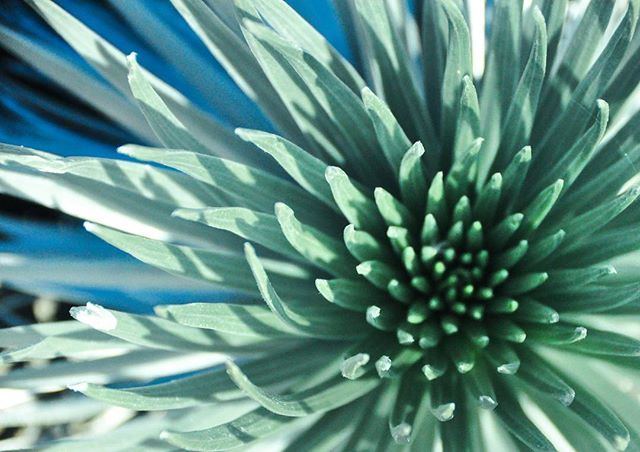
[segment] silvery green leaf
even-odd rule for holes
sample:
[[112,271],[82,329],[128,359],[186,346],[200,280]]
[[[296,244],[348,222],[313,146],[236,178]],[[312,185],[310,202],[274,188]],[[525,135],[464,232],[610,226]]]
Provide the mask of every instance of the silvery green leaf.
[[309,262],[338,277],[344,277],[355,276],[355,268],[357,263],[349,253],[343,243],[306,224],[302,223],[296,218],[293,210],[285,204],[277,203],[275,207],[275,214],[284,235],[289,243]]
[[540,113],[542,122],[545,118],[548,113],[566,106],[579,80],[583,79],[589,69],[599,44],[604,35],[613,11],[614,3],[607,0],[596,0],[590,2],[576,29],[572,34],[568,44],[562,55],[554,77],[549,79],[543,98],[542,107]]
[[369,88],[365,87],[362,91],[362,99],[370,119],[372,123],[383,153],[392,170],[396,173],[398,172],[405,152],[409,149],[411,143],[405,132],[392,112],[387,104],[373,93]]
[[[149,411],[172,410],[208,404],[223,404],[227,402],[237,402],[246,397],[245,393],[241,390],[229,379],[224,366],[217,366],[210,370],[160,383],[121,388],[112,388],[91,383],[76,388],[89,397],[111,404],[131,409]],[[271,354],[267,357],[259,357],[244,364],[243,368],[256,384],[272,387],[282,386],[283,381],[289,383],[298,381],[303,373],[314,371],[327,363],[326,346],[311,350],[304,346]]]
[[597,431],[617,450],[626,450],[630,441],[630,435],[628,430],[624,424],[614,412],[584,387],[570,380],[567,381],[575,388],[576,394],[574,401],[569,408],[585,422],[589,424]]
[[134,345],[106,335],[94,330],[88,326],[72,321],[63,321],[54,323],[26,326],[19,326],[0,330],[0,344],[4,350],[0,355],[0,362],[6,363],[27,361],[60,357],[67,357],[82,360],[90,360],[105,354],[125,352],[137,348]]
[[0,162],[7,163],[15,162],[46,173],[57,174],[70,174],[123,189],[152,200],[188,207],[203,207],[212,203],[221,203],[220,195],[209,187],[186,176],[167,170],[140,163],[102,158],[74,157],[63,157],[26,148],[2,144],[0,148]]
[[[521,50],[522,0],[496,0],[493,11],[492,29],[481,94],[481,109],[482,135],[486,140],[485,146],[487,158],[495,153],[502,144],[501,139],[503,130],[510,132],[504,134],[509,144],[504,145],[509,152],[514,152],[514,148],[523,146],[522,139],[528,137],[525,124],[521,133],[524,137],[516,141],[516,130],[507,128],[507,123],[512,128],[514,121],[531,115],[526,108],[535,110],[537,102],[535,87],[530,85],[533,80],[532,74],[527,76],[527,70],[523,73],[518,94],[519,65]],[[537,41],[531,51],[544,52],[544,48],[540,49]],[[524,105],[525,95],[531,96],[529,105]]]
[[526,415],[522,409],[520,402],[517,399],[512,388],[505,384],[496,386],[499,404],[495,411],[498,417],[506,429],[519,440],[533,450],[548,451],[555,451],[556,449],[546,437]]
[[231,20],[238,29],[238,34],[230,24],[225,22],[225,17],[214,7],[224,8],[232,2],[216,3],[212,9],[202,0],[171,0],[173,5],[207,47],[214,57],[220,62],[231,77],[247,96],[254,100],[278,127],[292,137],[300,137],[300,132],[285,107],[268,81],[247,45],[241,38],[237,22],[233,16]]
[[339,375],[322,382],[317,386],[289,395],[282,395],[270,393],[255,385],[243,372],[240,367],[231,362],[227,362],[227,372],[236,385],[265,408],[274,413],[286,416],[297,417],[303,417],[316,412],[328,411],[344,405],[367,394],[380,384],[380,380],[376,377],[362,378],[355,380],[346,379]]
[[371,76],[375,81],[375,89],[384,99],[405,130],[415,139],[420,139],[429,148],[437,146],[436,136],[427,110],[409,64],[408,51],[393,25],[390,10],[384,1],[377,0],[373,1],[355,0],[355,12],[366,48],[366,63]]
[[202,223],[217,229],[227,230],[244,239],[250,240],[275,252],[293,259],[300,259],[299,253],[288,243],[275,216],[239,207],[223,207],[215,208],[211,207],[202,209],[178,209],[171,215],[188,220]]
[[177,169],[206,184],[225,192],[230,199],[229,204],[270,213],[273,206],[277,201],[285,202],[295,208],[308,213],[309,219],[315,224],[325,226],[333,213],[327,208],[320,207],[311,211],[303,208],[313,202],[313,197],[295,185],[284,179],[257,168],[221,158],[196,153],[185,150],[156,148],[129,145],[120,148],[120,152],[142,160],[153,161]]
[[453,0],[439,0],[449,25],[449,42],[446,63],[443,76],[442,89],[441,140],[444,146],[453,145],[457,123],[457,118],[460,112],[460,97],[463,87],[463,76],[472,74],[472,66],[470,50],[470,40],[468,26],[460,10]]
[[[353,171],[369,181],[374,180],[376,176],[375,168],[368,164],[368,154],[380,146],[374,138],[373,128],[368,124],[366,111],[359,97],[342,82],[331,70],[311,55],[297,46],[286,41],[266,27],[246,22],[244,26],[246,30],[274,60],[282,70],[290,74],[292,81],[299,77],[312,98],[316,100],[322,110],[315,112],[316,123],[324,124],[324,114],[327,116],[326,126],[320,125],[327,139],[337,145],[345,158],[353,164]],[[277,89],[283,98],[289,96],[290,85]]]
[[[248,444],[272,434],[289,425],[296,419],[275,414],[263,408],[259,408],[227,423],[202,430],[179,432],[171,430],[166,430],[162,432],[161,438],[173,445],[182,449],[219,451],[232,449]],[[237,435],[238,431],[242,432],[242,435]]]
[[628,47],[635,30],[640,12],[640,2],[636,0],[629,0],[626,12],[601,53],[572,93],[570,102],[550,128],[540,127],[541,131],[545,130],[543,138],[534,141],[538,143],[537,148],[541,156],[552,146],[556,149],[571,146],[587,124],[591,117],[590,108],[602,94],[611,76],[622,59]]
[[292,338],[296,331],[285,324],[265,306],[223,303],[193,303],[182,305],[163,305],[155,307],[155,312],[163,318],[185,325],[197,328],[235,335],[263,338]]
[[[51,0],[29,0],[29,2],[58,33],[99,73],[121,93],[128,96],[130,92],[127,80],[128,68],[126,56],[115,47],[65,11]],[[143,72],[150,80],[155,89],[162,95],[163,99],[176,114],[179,120],[188,123],[196,138],[209,147],[219,150],[225,149],[230,150],[234,149],[233,135],[229,131],[226,139],[212,134],[211,130],[220,130],[220,126],[207,115],[198,109],[180,93],[153,75]]]
[[[316,337],[338,340],[345,337],[359,337],[363,334],[352,327],[356,317],[342,313],[338,310],[334,310],[319,298],[309,293],[296,302],[296,298],[282,299],[278,294],[265,270],[263,263],[257,256],[251,244],[245,244],[245,254],[259,290],[262,297],[271,310],[275,314],[286,324],[292,327],[302,336]],[[281,293],[287,293],[283,289]],[[282,289],[288,288],[285,285]],[[278,291],[282,288],[278,286]]]
[[236,134],[244,140],[254,144],[273,157],[278,163],[298,184],[308,192],[330,207],[335,209],[332,195],[325,179],[326,164],[295,144],[279,136],[259,131],[244,129],[237,129]]
[[538,107],[539,98],[547,68],[548,37],[544,19],[538,9],[533,7],[533,18],[535,22],[535,33],[527,63],[513,94],[513,98],[504,113],[504,117],[501,121],[502,127],[500,131],[493,133],[501,133],[501,138],[499,144],[495,140],[491,144],[497,151],[494,168],[502,170],[516,150],[528,144]]
[[[171,218],[170,213],[176,207],[166,203],[150,200],[140,194],[118,187],[105,184],[95,180],[70,174],[58,174],[41,172],[20,163],[6,163],[0,166],[0,192],[40,204],[50,208],[56,208],[68,214],[85,220],[103,224],[141,235],[165,240],[173,237],[188,243],[207,243],[200,227],[180,219]],[[23,187],[30,187],[27,192]]]
[[26,367],[6,375],[0,376],[0,385],[5,388],[27,389],[37,393],[47,393],[61,390],[70,385],[90,382],[104,384],[125,379],[136,381],[146,381],[152,378],[174,375],[176,365],[185,371],[194,371],[221,362],[220,357],[212,353],[177,353],[164,350],[151,350],[147,349],[129,352],[125,354],[79,362],[63,361],[49,365],[46,373],[41,372],[38,368]]
[[356,93],[364,86],[364,82],[358,73],[344,57],[316,30],[299,15],[295,10],[282,0],[258,0],[254,3],[256,9],[264,20],[280,34],[310,53],[326,67],[331,67],[333,72]]
[[[251,274],[242,257],[234,254],[222,254],[218,252],[169,244],[164,242],[124,233],[111,229],[93,224],[85,225],[89,231],[140,260],[170,273],[206,281],[214,287],[225,288],[256,295],[257,291],[252,281]],[[274,279],[287,282],[287,293],[299,293],[298,290],[304,290],[302,284],[308,276],[305,271],[296,266],[291,265],[287,268],[281,267],[275,270],[278,274],[274,275]],[[219,258],[224,255],[224,262]],[[290,273],[286,277],[283,273]]]

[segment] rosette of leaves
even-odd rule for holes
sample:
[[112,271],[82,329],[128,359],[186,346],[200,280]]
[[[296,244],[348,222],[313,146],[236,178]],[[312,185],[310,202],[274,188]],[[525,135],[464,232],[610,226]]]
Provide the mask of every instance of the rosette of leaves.
[[[103,446],[227,450],[280,435],[279,447],[294,450],[470,450],[638,449],[640,407],[637,402],[640,345],[638,334],[640,212],[637,164],[640,153],[636,88],[640,79],[640,40],[636,32],[640,2],[589,1],[579,19],[567,26],[565,0],[496,1],[483,72],[470,30],[469,8],[457,0],[426,0],[412,16],[401,1],[336,1],[359,60],[358,70],[338,54],[319,33],[281,0],[233,0],[223,12],[196,0],[171,1],[240,87],[268,116],[277,132],[239,128],[233,135],[139,65],[134,54],[125,56],[49,0],[32,0],[37,10],[90,64],[123,93],[133,96],[160,145],[120,147],[122,154],[179,171],[110,159],[64,158],[31,149],[2,146],[2,185],[9,193],[56,206],[87,221],[86,230],[150,265],[240,294],[234,302],[157,306],[156,316],[133,315],[90,304],[70,310],[76,321],[3,331],[4,361],[63,356],[81,360],[102,352],[101,358],[89,363],[118,369],[106,382],[149,379],[152,369],[139,365],[160,351],[186,367],[161,368],[162,376],[204,368],[201,372],[147,385],[100,385],[85,376],[66,377],[72,389],[99,401],[136,410],[164,412],[141,417],[97,443]],[[0,379],[2,385],[19,385],[21,373],[30,372],[27,385],[39,386],[31,368]],[[50,447],[89,447],[91,440],[54,442]],[[207,369],[217,357],[222,353],[227,364]],[[48,181],[33,189],[26,180]]]

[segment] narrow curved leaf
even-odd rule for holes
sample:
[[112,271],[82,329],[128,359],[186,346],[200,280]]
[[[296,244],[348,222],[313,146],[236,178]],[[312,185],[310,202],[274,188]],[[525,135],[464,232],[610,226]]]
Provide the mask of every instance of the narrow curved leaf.
[[354,380],[345,379],[340,374],[312,388],[288,395],[278,395],[269,393],[252,383],[240,368],[232,362],[227,362],[227,372],[236,385],[265,408],[274,413],[286,416],[301,417],[314,413],[327,411],[337,408],[365,395],[381,383],[377,377],[361,378]]

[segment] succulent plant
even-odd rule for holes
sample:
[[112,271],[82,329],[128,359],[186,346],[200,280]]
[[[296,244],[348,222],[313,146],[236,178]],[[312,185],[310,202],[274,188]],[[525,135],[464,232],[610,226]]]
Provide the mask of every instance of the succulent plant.
[[261,109],[273,128],[260,131],[240,119],[234,134],[139,64],[135,53],[126,56],[50,0],[30,0],[38,13],[118,91],[134,98],[148,125],[124,121],[137,130],[153,131],[158,142],[120,146],[120,154],[155,165],[106,158],[68,157],[3,144],[0,184],[4,192],[43,203],[83,219],[89,232],[149,265],[238,295],[230,301],[156,305],[155,316],[116,311],[91,303],[70,309],[75,320],[0,331],[4,362],[65,357],[61,373],[47,377],[47,369],[18,369],[0,378],[0,386],[42,390],[64,384],[94,400],[150,414],[136,418],[107,435],[48,443],[51,448],[165,449],[226,450],[278,437],[272,448],[292,450],[570,450],[640,449],[639,365],[640,241],[638,98],[640,39],[636,32],[640,1],[591,0],[573,20],[566,0],[495,1],[485,59],[484,26],[472,4],[456,0],[424,0],[412,11],[403,1],[338,0],[336,4],[358,63],[354,66],[282,0],[170,1],[231,77]]

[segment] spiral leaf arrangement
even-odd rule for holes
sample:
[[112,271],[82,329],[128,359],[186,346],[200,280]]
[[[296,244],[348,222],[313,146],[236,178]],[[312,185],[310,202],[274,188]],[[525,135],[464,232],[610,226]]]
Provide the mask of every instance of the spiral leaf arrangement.
[[[638,449],[640,408],[628,400],[638,383],[622,386],[617,379],[638,377],[640,344],[635,326],[640,300],[637,259],[640,182],[634,163],[640,160],[639,115],[628,102],[639,81],[640,41],[635,33],[640,2],[590,1],[580,19],[567,28],[567,0],[495,1],[486,62],[470,37],[471,7],[457,0],[424,0],[412,16],[401,1],[347,0],[336,2],[359,57],[359,72],[282,0],[235,0],[219,10],[198,0],[172,0],[174,6],[245,93],[259,105],[279,133],[238,128],[234,135],[138,65],[136,54],[124,55],[49,0],[32,0],[35,9],[104,77],[135,100],[160,146],[123,145],[121,154],[177,169],[180,173],[127,161],[68,158],[3,144],[1,177],[6,192],[55,206],[87,220],[86,230],[150,265],[244,295],[234,302],[157,306],[155,316],[137,316],[91,304],[71,310],[97,351],[117,343],[133,358],[151,348],[175,353],[220,352],[232,357],[225,365],[160,384],[118,388],[83,381],[70,387],[89,397],[135,410],[193,414],[186,424],[157,423],[142,437],[189,450],[224,450],[259,441],[279,432],[297,432],[287,450],[430,450],[438,443],[446,450],[492,450],[495,445],[550,451],[566,446]],[[44,327],[48,351],[26,346],[3,354],[6,361],[70,355],[65,328]],[[52,198],[17,184],[30,178],[47,181],[55,192]],[[236,406],[220,419],[212,414],[226,410],[225,400]],[[78,209],[64,201],[79,199],[90,208]]]

